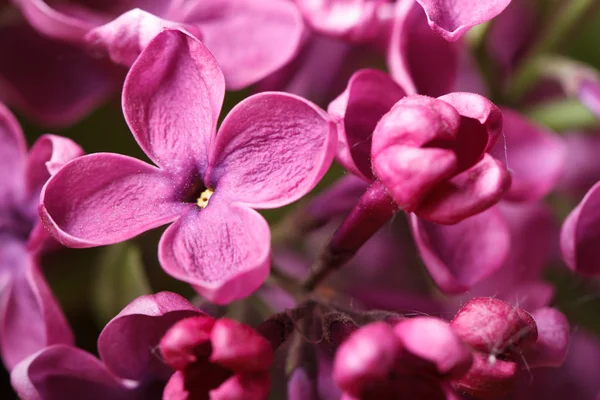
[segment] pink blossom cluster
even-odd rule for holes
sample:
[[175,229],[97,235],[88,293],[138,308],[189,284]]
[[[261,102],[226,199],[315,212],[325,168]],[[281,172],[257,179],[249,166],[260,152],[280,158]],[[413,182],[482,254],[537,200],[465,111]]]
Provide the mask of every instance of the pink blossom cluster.
[[[599,53],[578,55],[577,48],[600,39],[600,32],[581,32],[589,20],[600,24],[600,4],[585,0],[0,0],[0,281],[0,356],[9,378],[0,395],[24,399],[311,400],[439,399],[443,400],[600,399],[600,339],[597,334],[600,261],[600,75]],[[103,145],[86,154],[78,142],[90,124],[106,134],[95,141]],[[106,119],[94,117],[110,107],[120,95],[121,107]],[[128,128],[132,136],[111,132],[111,122]],[[35,133],[40,129],[65,129],[65,136]],[[48,265],[70,259],[64,266],[68,274]],[[139,149],[118,147],[131,138]],[[163,227],[159,238],[144,233]]]

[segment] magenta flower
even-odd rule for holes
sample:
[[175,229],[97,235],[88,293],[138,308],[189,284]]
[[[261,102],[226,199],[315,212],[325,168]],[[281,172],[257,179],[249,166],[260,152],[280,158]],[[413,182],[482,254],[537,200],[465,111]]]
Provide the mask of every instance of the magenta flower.
[[98,349],[100,360],[88,353],[75,347],[63,345],[53,345],[42,349],[17,365],[10,375],[12,384],[22,400],[57,399],[77,399],[104,400],[108,399],[131,400],[160,399],[163,387],[174,371],[158,357],[155,351],[164,333],[179,320],[204,314],[176,293],[161,292],[154,295],[141,296],[133,301],[108,323],[98,337]]
[[123,92],[123,107],[126,119],[138,143],[158,168],[126,156],[100,153],[83,157],[65,166],[48,184],[43,192],[40,212],[50,232],[60,241],[69,247],[91,247],[124,241],[149,229],[172,222],[160,241],[159,258],[164,269],[173,276],[191,284],[204,296],[213,302],[224,303],[249,295],[262,283],[268,274],[270,260],[270,234],[268,224],[253,208],[274,208],[293,202],[312,189],[329,167],[335,152],[335,129],[324,112],[308,101],[283,93],[264,93],[249,97],[237,105],[224,120],[216,136],[216,125],[224,94],[224,78],[215,60],[198,40],[180,31],[166,29],[150,43],[128,74]]
[[420,96],[405,96],[405,92],[384,73],[373,70],[361,70],[352,77],[345,92],[330,104],[328,110],[338,125],[339,139],[338,161],[348,170],[367,180],[379,179],[399,207],[408,212],[413,212],[422,218],[441,223],[455,223],[488,208],[499,200],[510,184],[510,177],[505,167],[489,154],[502,131],[502,117],[500,112],[490,101],[479,95],[468,93],[452,93],[436,99]]
[[[141,51],[164,28],[183,28],[204,43],[214,55],[225,74],[228,89],[240,89],[258,81],[283,66],[295,56],[300,45],[304,27],[301,16],[295,6],[286,0],[275,0],[261,3],[251,0],[218,0],[186,2],[141,0],[131,1],[125,4],[121,1],[108,1],[91,4],[86,1],[75,1],[59,5],[45,0],[15,0],[29,22],[40,32],[50,37],[104,50],[114,62],[130,66]],[[240,34],[240,32],[252,32],[252,34]]]
[[460,309],[450,324],[458,336],[473,349],[474,362],[468,373],[452,383],[459,389],[480,399],[496,399],[510,390],[517,380],[521,372],[528,368],[547,366],[560,366],[565,360],[570,334],[567,320],[560,312],[549,308],[539,309],[532,315],[520,308],[512,306],[501,300],[488,297],[484,298],[473,298]]
[[66,162],[82,154],[82,150],[72,140],[52,135],[45,135],[36,141],[28,153],[23,133],[15,117],[0,103],[0,172],[4,175],[0,184],[0,353],[9,371],[22,359],[46,346],[59,343],[72,344],[72,335],[59,306],[44,278],[39,263],[40,252],[51,247],[53,242],[43,229],[36,211],[40,200],[40,192],[46,180]]
[[352,334],[337,350],[333,374],[336,382],[344,392],[343,399],[351,400],[358,399],[364,400],[389,398],[450,399],[455,395],[450,385],[450,381],[459,378],[469,370],[472,362],[471,352],[445,321],[429,317],[418,317],[402,321],[392,327],[382,322],[373,323],[362,328]]
[[163,397],[164,400],[188,399],[267,399],[270,389],[269,368],[273,359],[273,350],[269,342],[251,327],[227,318],[216,320],[206,316],[197,316],[180,321],[171,328],[160,341],[160,351],[165,362],[176,370],[166,386]]

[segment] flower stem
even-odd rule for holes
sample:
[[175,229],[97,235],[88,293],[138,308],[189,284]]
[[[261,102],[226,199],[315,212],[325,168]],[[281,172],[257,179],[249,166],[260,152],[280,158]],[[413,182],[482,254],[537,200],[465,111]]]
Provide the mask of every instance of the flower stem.
[[340,268],[352,258],[364,243],[376,233],[398,210],[398,206],[389,195],[380,181],[375,181],[360,198],[357,204],[334,234],[313,266],[311,274],[302,284],[305,291],[311,291],[317,286],[333,271]]

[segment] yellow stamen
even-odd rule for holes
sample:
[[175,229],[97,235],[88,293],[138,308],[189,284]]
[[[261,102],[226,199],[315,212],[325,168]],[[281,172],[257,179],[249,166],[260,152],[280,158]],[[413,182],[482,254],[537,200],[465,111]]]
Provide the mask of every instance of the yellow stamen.
[[202,209],[206,207],[211,196],[213,195],[214,191],[210,189],[206,189],[205,191],[201,193],[200,197],[197,200],[197,205]]

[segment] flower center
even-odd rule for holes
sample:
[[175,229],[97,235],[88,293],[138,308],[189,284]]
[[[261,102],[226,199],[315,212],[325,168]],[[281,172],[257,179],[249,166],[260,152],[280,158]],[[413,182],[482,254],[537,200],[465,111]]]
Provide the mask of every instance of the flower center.
[[196,202],[199,207],[203,209],[204,208],[208,205],[208,201],[213,194],[215,192],[211,189],[207,189],[201,193]]

